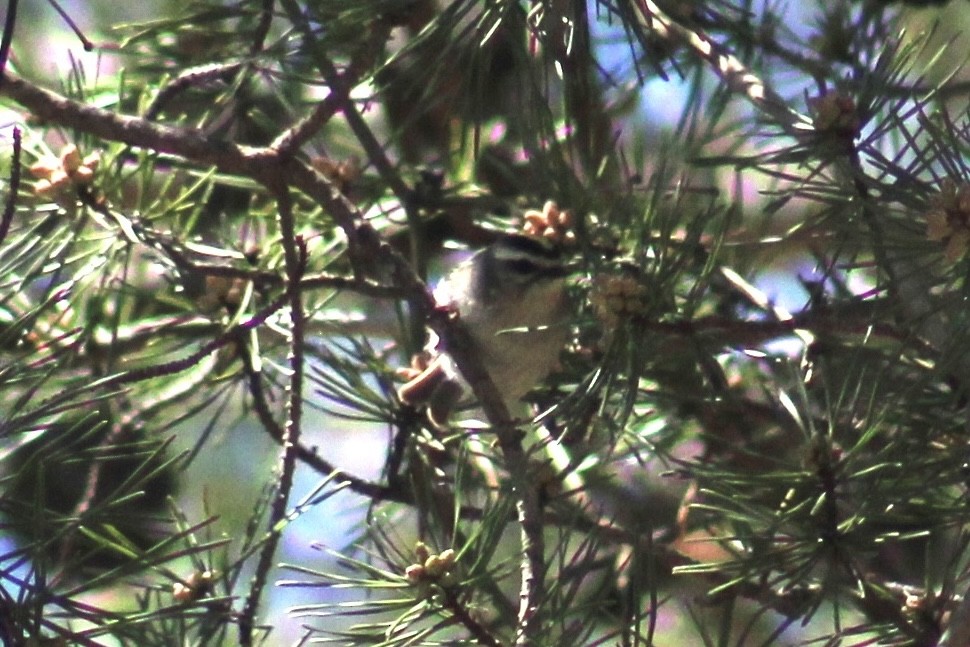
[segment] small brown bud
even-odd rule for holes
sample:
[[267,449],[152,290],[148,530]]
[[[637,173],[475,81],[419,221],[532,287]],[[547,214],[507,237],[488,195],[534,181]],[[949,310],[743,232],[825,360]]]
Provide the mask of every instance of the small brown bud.
[[415,545],[415,554],[418,561],[422,563],[430,557],[431,553],[429,548],[424,542],[418,541]]
[[68,144],[61,150],[60,157],[61,166],[65,173],[70,174],[75,172],[82,164],[82,158],[75,144]]
[[405,576],[410,585],[415,585],[424,580],[426,575],[424,566],[417,564],[411,564],[405,570]]

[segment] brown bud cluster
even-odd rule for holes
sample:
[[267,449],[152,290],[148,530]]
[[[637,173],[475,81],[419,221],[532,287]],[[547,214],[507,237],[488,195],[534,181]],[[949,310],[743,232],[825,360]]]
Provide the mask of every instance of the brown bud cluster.
[[422,542],[417,542],[415,548],[416,563],[409,565],[405,570],[405,576],[409,584],[419,588],[424,596],[431,593],[431,585],[437,585],[445,587],[454,586],[456,579],[453,569],[457,557],[454,549],[447,549],[438,554],[431,553],[430,549]]
[[808,104],[813,114],[814,126],[819,133],[831,134],[849,138],[856,138],[861,128],[862,122],[855,102],[852,97],[836,92],[830,92],[808,100]]
[[82,158],[80,153],[75,144],[69,144],[63,147],[58,158],[44,158],[33,164],[30,168],[30,172],[37,180],[34,186],[35,194],[39,196],[56,195],[69,186],[87,186],[93,181],[94,173],[100,162],[100,154],[96,152],[90,154]]
[[324,156],[317,156],[310,159],[310,165],[326,179],[337,185],[341,192],[345,192],[360,176],[361,171],[359,158],[353,156],[341,161],[336,161]]
[[172,594],[174,599],[180,603],[186,603],[198,601],[211,593],[213,580],[215,579],[215,573],[209,570],[204,571],[196,571],[189,575],[185,582],[176,582],[173,586]]
[[523,233],[527,235],[547,238],[558,244],[567,244],[575,241],[575,234],[571,229],[573,222],[573,214],[569,209],[561,210],[554,201],[547,201],[541,211],[533,209],[526,211],[524,215]]
[[593,282],[593,288],[590,295],[590,302],[594,308],[594,312],[606,329],[611,330],[616,328],[620,322],[634,317],[647,315],[649,309],[648,288],[633,276],[615,275],[597,277]]
[[942,181],[940,192],[932,198],[930,211],[926,214],[927,238],[944,244],[944,254],[948,261],[954,262],[964,256],[970,246],[970,183],[964,182],[958,183],[952,179],[948,178]]

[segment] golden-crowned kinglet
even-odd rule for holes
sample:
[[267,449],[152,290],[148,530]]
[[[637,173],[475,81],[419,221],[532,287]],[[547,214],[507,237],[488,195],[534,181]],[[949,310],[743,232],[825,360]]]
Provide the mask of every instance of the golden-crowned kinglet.
[[[508,408],[514,411],[519,400],[557,365],[559,353],[569,336],[566,278],[568,271],[559,249],[548,240],[507,233],[453,270],[433,292],[439,305],[455,309],[473,339],[482,362]],[[431,420],[440,425],[463,393],[462,381],[451,359],[437,348],[437,339],[431,339],[433,360],[422,373],[403,386],[399,392],[402,401],[412,403],[428,401]]]

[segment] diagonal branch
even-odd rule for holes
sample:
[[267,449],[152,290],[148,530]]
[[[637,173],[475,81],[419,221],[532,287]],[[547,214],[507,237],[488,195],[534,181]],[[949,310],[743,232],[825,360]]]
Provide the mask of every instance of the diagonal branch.
[[499,446],[507,465],[515,494],[522,549],[521,572],[516,645],[536,645],[542,625],[537,617],[544,597],[545,556],[543,529],[543,513],[540,498],[540,486],[531,474],[527,456],[522,443],[522,432],[516,427],[500,394],[477,353],[475,345],[463,324],[440,309],[434,309],[429,324],[440,336],[464,379],[468,382],[498,439]]
[[713,71],[731,91],[744,95],[757,109],[767,114],[791,136],[800,136],[814,131],[811,119],[794,111],[783,98],[724,47],[702,32],[692,30],[671,19],[651,0],[633,0],[632,7],[638,21],[647,29],[667,40],[683,44],[693,50],[700,58],[708,63]]

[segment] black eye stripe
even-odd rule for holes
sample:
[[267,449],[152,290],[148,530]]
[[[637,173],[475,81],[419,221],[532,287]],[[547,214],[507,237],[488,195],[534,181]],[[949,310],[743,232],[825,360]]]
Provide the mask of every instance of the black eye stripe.
[[498,258],[532,257],[540,261],[547,261],[551,264],[560,261],[560,251],[546,240],[533,238],[521,235],[508,235],[496,241],[493,247]]
[[522,258],[518,259],[507,260],[504,265],[513,272],[525,275],[530,275],[539,273],[543,270],[539,265],[529,260]]
[[510,272],[522,275],[552,275],[563,274],[563,260],[559,250],[546,241],[518,235],[509,235],[498,240],[490,247],[490,254]]

